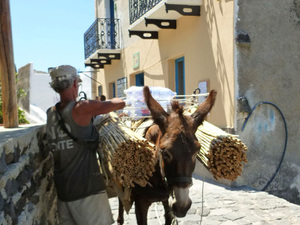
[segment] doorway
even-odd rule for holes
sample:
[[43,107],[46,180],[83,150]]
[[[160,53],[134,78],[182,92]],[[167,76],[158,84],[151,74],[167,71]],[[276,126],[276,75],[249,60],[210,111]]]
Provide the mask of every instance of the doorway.
[[135,77],[135,86],[144,86],[144,73],[138,73],[140,74],[136,74]]
[[117,97],[116,96],[116,87],[115,82],[111,82],[110,84],[109,82],[109,99]]
[[177,95],[185,95],[185,68],[184,57],[182,57],[175,60],[175,77],[176,89]]

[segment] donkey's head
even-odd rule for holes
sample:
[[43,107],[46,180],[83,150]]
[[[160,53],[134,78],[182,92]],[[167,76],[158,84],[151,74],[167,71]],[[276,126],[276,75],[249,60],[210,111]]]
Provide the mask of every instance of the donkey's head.
[[183,107],[176,101],[172,102],[172,113],[167,113],[157,101],[152,96],[148,87],[144,86],[144,95],[145,101],[151,113],[152,118],[157,128],[157,135],[155,139],[156,148],[159,149],[160,166],[161,174],[166,181],[173,197],[170,201],[170,206],[176,217],[184,217],[191,206],[191,201],[189,197],[189,188],[192,183],[192,174],[195,168],[197,154],[200,149],[200,144],[197,139],[195,133],[199,125],[201,125],[205,117],[210,111],[214,104],[217,91],[212,90],[205,102],[201,104],[195,112],[190,116],[183,114]]

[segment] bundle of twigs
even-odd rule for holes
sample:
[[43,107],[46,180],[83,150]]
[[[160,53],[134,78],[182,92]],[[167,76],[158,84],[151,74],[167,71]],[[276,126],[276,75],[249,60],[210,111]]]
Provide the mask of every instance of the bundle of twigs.
[[154,146],[145,140],[141,140],[137,139],[135,140],[129,140],[125,142],[120,144],[115,154],[112,162],[114,179],[118,180],[122,185],[129,187],[135,187],[134,183],[144,187],[148,182],[149,177],[151,177],[154,170],[155,160],[153,152]]
[[145,186],[155,169],[154,168],[156,161],[154,153],[154,145],[152,144],[142,137],[138,135],[122,124],[115,114],[109,114],[111,115],[98,118],[95,124],[98,129],[100,136],[100,142],[98,150],[100,154],[102,171],[108,180],[112,179],[118,182],[123,186],[129,188],[135,186],[135,183],[141,186]]
[[211,172],[215,179],[227,179],[232,181],[242,174],[243,163],[247,163],[246,155],[245,153],[247,150],[247,146],[243,143],[237,137],[230,134],[209,123],[204,121],[203,125],[199,126],[196,132],[196,136],[201,144],[201,148],[197,156],[197,157],[208,169]]
[[[198,160],[205,166],[215,179],[227,179],[232,181],[242,174],[243,164],[247,162],[246,155],[247,148],[245,144],[236,136],[230,134],[209,123],[209,122],[204,121],[202,125],[197,128],[196,135],[201,146],[200,150],[197,155]],[[138,127],[142,129],[138,129],[134,132],[143,133],[144,128],[149,126],[154,122],[151,120],[147,120],[142,122]],[[186,111],[185,113],[190,115],[192,112]]]

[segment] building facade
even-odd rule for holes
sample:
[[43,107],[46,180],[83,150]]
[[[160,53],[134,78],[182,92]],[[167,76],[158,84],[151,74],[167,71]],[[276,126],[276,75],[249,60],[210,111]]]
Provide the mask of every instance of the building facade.
[[[98,40],[100,44],[96,51],[91,51],[91,55],[87,56],[85,63],[94,67],[94,76],[102,85],[95,84],[93,94],[99,95],[99,89],[110,98],[117,96],[122,97],[124,87],[145,85],[167,87],[181,95],[190,95],[200,85],[201,89],[216,89],[221,97],[217,101],[216,106],[209,119],[219,126],[232,128],[234,124],[234,95],[233,54],[233,2],[226,4],[222,8],[223,13],[230,16],[222,17],[218,1],[207,3],[198,0],[180,1],[176,0],[160,1],[95,1],[97,20],[92,31],[96,28],[100,28]],[[115,54],[117,59],[101,59],[102,54]],[[149,22],[153,22],[167,24],[167,28],[161,28]],[[179,6],[177,10],[165,11],[166,3],[175,8]],[[154,36],[146,37],[153,32]],[[143,39],[138,35],[146,35]],[[105,68],[97,70],[97,66]],[[105,60],[109,61],[110,64],[105,64]],[[149,24],[145,25],[146,19]]]
[[208,121],[221,128],[229,130],[237,134],[248,147],[248,162],[243,169],[243,175],[233,182],[218,181],[230,186],[249,185],[259,190],[263,189],[269,192],[287,199],[292,202],[300,203],[300,163],[298,134],[300,125],[297,118],[300,112],[299,99],[287,101],[300,93],[295,84],[300,84],[299,74],[300,43],[300,0],[275,1],[215,0],[95,0],[95,14],[96,20],[85,33],[85,66],[93,68],[93,76],[98,82],[92,84],[92,96],[104,94],[109,98],[125,96],[123,90],[131,86],[157,86],[166,87],[182,95],[191,95],[197,87],[204,92],[214,89],[218,91],[216,104],[208,117]]

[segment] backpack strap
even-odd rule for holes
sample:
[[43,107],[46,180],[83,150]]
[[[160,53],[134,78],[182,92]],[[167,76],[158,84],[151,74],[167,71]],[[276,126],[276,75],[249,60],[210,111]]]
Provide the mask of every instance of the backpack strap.
[[59,124],[63,131],[76,142],[80,140],[79,139],[72,135],[67,128],[65,124],[65,122],[62,116],[60,110],[59,112],[60,105],[59,107],[59,102],[54,106],[56,107],[56,111],[58,115],[59,120],[58,121]]

